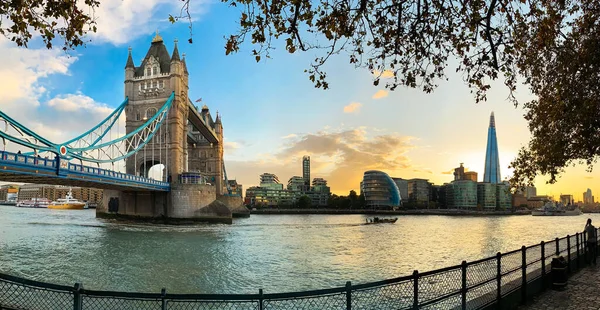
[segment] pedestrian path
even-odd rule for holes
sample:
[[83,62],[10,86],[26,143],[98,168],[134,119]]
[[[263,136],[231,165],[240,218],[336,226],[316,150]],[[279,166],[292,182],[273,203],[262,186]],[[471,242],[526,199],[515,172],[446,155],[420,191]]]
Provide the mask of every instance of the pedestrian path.
[[600,267],[586,266],[569,278],[566,289],[562,291],[557,291],[550,289],[534,297],[534,300],[527,305],[517,308],[520,310],[571,310],[600,310]]

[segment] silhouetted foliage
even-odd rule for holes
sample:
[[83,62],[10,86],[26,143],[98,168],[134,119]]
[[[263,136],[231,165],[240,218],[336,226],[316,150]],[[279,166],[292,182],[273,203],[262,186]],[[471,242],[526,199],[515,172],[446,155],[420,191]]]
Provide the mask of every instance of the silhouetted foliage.
[[71,49],[84,44],[83,37],[87,32],[96,32],[94,16],[94,9],[99,6],[100,1],[92,0],[77,1],[73,0],[53,0],[39,1],[27,0],[21,1],[9,0],[0,2],[0,33],[19,46],[27,47],[29,41],[35,32],[39,33],[47,48],[51,48],[57,35],[63,40],[63,50]]
[[298,199],[298,203],[297,203],[299,208],[310,208],[312,204],[312,202],[310,198],[308,196],[304,195]]

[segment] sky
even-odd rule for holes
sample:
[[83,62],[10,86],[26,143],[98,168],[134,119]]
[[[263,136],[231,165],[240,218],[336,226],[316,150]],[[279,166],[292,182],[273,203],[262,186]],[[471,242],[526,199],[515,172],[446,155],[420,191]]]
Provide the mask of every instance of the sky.
[[[301,174],[302,155],[311,155],[312,177],[324,177],[335,194],[346,194],[352,189],[357,190],[364,171],[374,169],[386,172],[392,177],[428,179],[436,185],[453,180],[452,170],[462,162],[468,170],[479,172],[479,181],[483,180],[486,141],[490,112],[495,113],[502,179],[510,176],[509,163],[530,137],[522,107],[515,108],[507,99],[508,93],[501,83],[493,83],[486,102],[476,104],[473,95],[451,65],[447,71],[449,81],[439,81],[440,86],[430,95],[419,90],[400,87],[393,92],[373,85],[373,73],[365,69],[355,69],[344,55],[332,58],[326,66],[330,90],[315,89],[304,71],[315,56],[313,52],[290,54],[281,48],[271,53],[271,58],[257,63],[251,53],[253,46],[246,42],[237,54],[225,55],[225,36],[236,33],[239,10],[217,1],[192,0],[193,44],[187,43],[190,33],[188,22],[168,23],[167,17],[180,11],[181,0],[103,0],[96,13],[98,32],[87,36],[90,43],[67,54],[58,48],[47,50],[36,37],[27,49],[17,47],[11,42],[0,36],[0,54],[4,58],[0,70],[0,110],[54,142],[65,141],[93,127],[124,100],[124,69],[130,45],[135,65],[139,66],[157,29],[171,53],[176,39],[180,53],[185,53],[190,83],[189,95],[193,102],[199,97],[210,108],[213,116],[217,110],[222,117],[225,139],[225,162],[229,179],[235,179],[246,188],[258,184],[260,173],[275,173],[285,185],[290,177]],[[600,193],[600,182],[596,172],[587,173],[584,166],[569,167],[556,184],[546,184],[547,176],[536,179],[538,195],[574,194],[576,200],[582,200],[582,193],[589,187],[593,193]],[[524,86],[516,96],[522,100],[532,99]]]

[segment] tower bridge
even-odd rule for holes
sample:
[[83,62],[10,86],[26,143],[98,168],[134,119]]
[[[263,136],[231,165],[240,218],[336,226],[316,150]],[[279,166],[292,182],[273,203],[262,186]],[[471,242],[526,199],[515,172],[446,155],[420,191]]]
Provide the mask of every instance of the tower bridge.
[[[207,221],[231,223],[232,214],[248,214],[242,203],[241,193],[233,194],[225,172],[223,141],[224,137],[221,115],[212,116],[208,106],[196,107],[189,98],[189,75],[184,54],[180,57],[176,39],[171,55],[168,51],[161,36],[157,32],[145,56],[139,66],[134,63],[130,47],[125,65],[124,102],[99,124],[81,135],[63,143],[54,143],[32,131],[0,111],[0,134],[4,147],[0,155],[0,181],[87,186],[105,189],[103,204],[96,209],[97,217],[109,217],[175,221]],[[162,177],[158,180],[150,179],[150,169],[158,166],[162,171]],[[119,119],[125,115],[125,133],[119,132]],[[117,171],[114,166],[124,162],[125,172]],[[24,153],[10,151],[23,148],[30,150]]]

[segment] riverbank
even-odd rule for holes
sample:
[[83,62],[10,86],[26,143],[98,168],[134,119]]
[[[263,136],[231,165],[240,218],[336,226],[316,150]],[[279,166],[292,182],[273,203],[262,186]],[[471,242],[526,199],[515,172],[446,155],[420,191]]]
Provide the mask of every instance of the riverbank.
[[512,211],[481,211],[467,210],[445,209],[426,209],[404,210],[376,210],[354,209],[339,210],[335,209],[273,209],[260,209],[250,210],[250,214],[317,214],[332,215],[337,214],[341,215],[352,214],[377,215],[437,215],[460,216],[497,216],[520,215],[530,215],[532,211],[528,210],[510,212]]

